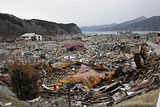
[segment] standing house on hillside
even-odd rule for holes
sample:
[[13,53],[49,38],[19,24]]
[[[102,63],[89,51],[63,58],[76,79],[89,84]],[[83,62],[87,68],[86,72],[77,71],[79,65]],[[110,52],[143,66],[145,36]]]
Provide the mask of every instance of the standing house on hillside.
[[33,33],[26,33],[22,35],[18,38],[21,40],[32,41],[41,41],[42,39],[42,35],[40,35]]

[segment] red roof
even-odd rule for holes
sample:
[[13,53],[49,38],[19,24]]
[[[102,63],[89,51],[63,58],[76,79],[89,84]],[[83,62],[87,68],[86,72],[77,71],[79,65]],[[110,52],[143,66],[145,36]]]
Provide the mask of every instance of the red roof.
[[73,49],[77,49],[75,50],[81,51],[82,49],[80,48],[84,46],[85,45],[81,42],[76,42],[78,43],[66,44],[64,45],[68,50]]

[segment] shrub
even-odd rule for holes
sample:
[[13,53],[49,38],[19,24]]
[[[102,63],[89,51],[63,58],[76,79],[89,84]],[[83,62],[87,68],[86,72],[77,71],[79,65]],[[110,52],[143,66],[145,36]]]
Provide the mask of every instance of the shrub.
[[24,100],[29,100],[34,98],[37,97],[38,93],[38,85],[37,83],[39,78],[39,74],[37,70],[35,70],[33,66],[31,64],[27,63],[23,63],[19,61],[16,61],[16,63],[10,64],[9,68],[10,72],[11,80],[11,87],[13,91],[17,96],[19,99]]

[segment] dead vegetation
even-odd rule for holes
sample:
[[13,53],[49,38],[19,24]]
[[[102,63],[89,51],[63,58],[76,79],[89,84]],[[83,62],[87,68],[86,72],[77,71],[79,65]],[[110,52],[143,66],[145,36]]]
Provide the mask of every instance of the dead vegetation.
[[14,60],[14,63],[9,65],[10,74],[9,72],[11,79],[11,87],[14,93],[16,93],[16,94],[19,99],[26,100],[32,99],[36,97],[37,97],[38,93],[38,86],[37,82],[39,78],[39,72],[35,69],[34,68],[31,64],[27,63],[24,63],[17,60]]
[[12,103],[12,107],[18,107],[16,106],[23,107],[26,106],[24,107],[28,107],[31,105],[29,103],[25,101],[19,100],[14,96],[10,95],[11,94],[0,93],[0,101],[2,104],[0,106],[4,105],[9,102]]
[[137,96],[127,101],[125,101],[121,103],[114,106],[115,107],[156,107],[159,94],[160,90],[160,87],[159,89],[151,91],[151,92],[146,93],[142,95]]

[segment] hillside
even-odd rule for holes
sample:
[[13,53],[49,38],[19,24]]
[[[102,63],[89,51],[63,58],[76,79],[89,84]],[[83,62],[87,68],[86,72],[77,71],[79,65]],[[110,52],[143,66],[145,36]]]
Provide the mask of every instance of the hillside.
[[[91,27],[87,27],[87,30],[85,27],[85,30],[83,26],[81,29],[81,30],[86,31],[125,31],[129,30],[134,31],[160,31],[160,16],[155,16],[148,18],[146,18],[143,16],[140,17],[133,20],[128,21],[118,24],[116,24],[112,26],[106,26],[104,25],[100,27],[102,28],[96,29],[92,29],[92,25]],[[96,26],[97,28],[100,26]]]
[[160,16],[155,16],[153,17],[152,17],[142,21],[128,25],[124,27],[122,27],[119,29],[114,29],[117,30],[128,30],[137,31],[135,30],[139,31],[137,30],[142,31],[160,31]]
[[[140,17],[139,17],[135,19],[128,21],[118,24],[116,26],[101,28],[103,29],[99,29],[99,31],[106,31],[107,30],[111,31],[124,30],[121,28],[125,28],[125,27],[135,23],[138,23],[147,19],[143,16],[142,16]],[[123,29],[125,30],[129,30],[128,27],[127,29]]]
[[128,30],[135,31],[159,31],[160,29],[160,16],[153,16],[153,17],[145,19],[146,20],[142,20],[134,23],[122,25],[122,24],[117,25],[113,27],[101,29],[101,31],[124,31]]
[[80,29],[79,28],[76,24],[72,23],[68,24],[64,24],[52,22],[47,21],[43,20],[34,19],[28,20],[21,19],[12,15],[8,14],[6,14],[0,13],[0,36],[4,37],[5,38],[14,38],[24,33],[29,32],[33,33],[32,32],[43,35],[51,35],[53,36],[57,34],[59,35],[68,34],[74,34],[81,33]]
[[111,24],[101,25],[93,26],[81,27],[81,30],[84,31],[104,31],[108,29],[111,30],[120,28],[128,25],[131,24],[138,22],[139,22],[146,19],[144,16],[140,16],[142,17],[139,17],[133,20],[128,21],[118,24],[115,23]]
[[95,31],[105,28],[113,27],[114,26],[118,24],[114,23],[112,24],[103,25],[91,26],[87,26],[81,27],[81,30],[84,31]]

